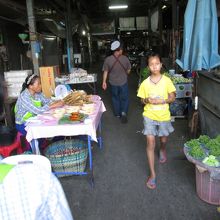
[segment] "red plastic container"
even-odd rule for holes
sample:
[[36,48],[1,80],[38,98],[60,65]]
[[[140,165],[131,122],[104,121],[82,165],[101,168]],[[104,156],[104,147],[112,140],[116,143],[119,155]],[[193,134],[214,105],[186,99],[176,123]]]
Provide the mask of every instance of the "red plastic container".
[[10,144],[12,145],[4,146],[0,146],[0,155],[3,155],[1,156],[6,157],[10,156],[13,151],[16,150],[17,154],[19,154],[23,153],[23,150],[21,145],[20,138],[21,134],[18,132],[15,140],[14,143]]
[[208,203],[216,205],[220,205],[220,180],[212,179],[210,176],[210,172],[207,170],[202,170],[202,171],[197,168],[197,166],[195,166],[196,172],[196,190],[199,197],[199,198]]

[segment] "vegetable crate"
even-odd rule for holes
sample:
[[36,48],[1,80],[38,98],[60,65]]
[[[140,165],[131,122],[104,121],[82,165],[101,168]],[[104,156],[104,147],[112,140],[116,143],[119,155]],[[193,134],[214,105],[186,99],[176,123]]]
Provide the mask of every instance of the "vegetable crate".
[[191,97],[192,95],[192,84],[190,83],[182,83],[180,84],[175,84],[176,90],[176,98],[184,98]]
[[199,197],[199,198],[208,203],[216,205],[220,205],[220,180],[216,179],[212,179],[208,170],[200,170],[197,165],[196,167],[196,190]]
[[86,166],[86,163],[88,155],[88,151],[87,142],[82,140],[76,139],[72,139],[68,140],[63,140],[55,142],[49,145],[46,149],[44,153],[46,157],[50,160],[53,172],[63,172],[64,174],[58,174],[58,177],[72,175],[70,174],[65,174],[66,171],[67,172],[74,172],[79,173],[84,171]]

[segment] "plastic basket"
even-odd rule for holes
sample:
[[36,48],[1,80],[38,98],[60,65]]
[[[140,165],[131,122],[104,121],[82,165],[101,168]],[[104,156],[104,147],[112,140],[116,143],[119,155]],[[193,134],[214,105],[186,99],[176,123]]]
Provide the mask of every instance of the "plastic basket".
[[216,179],[212,179],[210,176],[210,172],[206,170],[202,171],[199,170],[197,166],[195,166],[196,168],[196,190],[199,197],[201,199],[209,204],[220,205],[220,180]]
[[[46,148],[44,152],[45,156],[49,159],[51,163],[52,169],[55,172],[82,172],[85,170],[87,158],[88,156],[88,151],[87,142],[77,139],[73,139],[69,140],[63,140],[55,142],[51,144]],[[58,174],[58,177],[71,175],[72,174],[67,174],[63,173],[65,174]]]

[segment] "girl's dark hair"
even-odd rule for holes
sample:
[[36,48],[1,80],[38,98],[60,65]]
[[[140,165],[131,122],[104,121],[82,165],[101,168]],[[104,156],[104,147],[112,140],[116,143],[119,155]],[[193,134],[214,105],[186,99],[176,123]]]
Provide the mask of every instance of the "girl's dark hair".
[[30,74],[32,75],[28,75],[25,80],[26,81],[22,84],[22,88],[21,92],[22,92],[27,88],[28,88],[29,85],[33,85],[37,78],[38,80],[39,76],[40,75],[34,74]]
[[147,58],[147,64],[148,66],[149,59],[153,57],[157,57],[160,61],[162,64],[162,59],[160,55],[157,53],[153,52],[149,54]]

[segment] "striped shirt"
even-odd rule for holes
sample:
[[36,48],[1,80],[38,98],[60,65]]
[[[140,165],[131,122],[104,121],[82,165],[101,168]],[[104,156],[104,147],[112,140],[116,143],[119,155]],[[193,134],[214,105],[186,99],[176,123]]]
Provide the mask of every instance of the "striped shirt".
[[70,210],[64,193],[61,185],[57,178],[50,172],[47,171],[41,167],[33,164],[19,164],[12,168],[9,172],[4,179],[2,184],[0,184],[0,219],[5,220],[13,220],[17,219],[28,220],[72,220],[73,218]]
[[[52,101],[51,99],[47,98],[42,94],[44,93],[36,93],[33,97],[30,93],[28,89],[25,89],[20,95],[16,103],[16,109],[15,118],[16,124],[21,124],[25,123],[23,119],[23,116],[28,112],[29,112],[35,115],[42,113],[45,111],[47,111],[49,109],[49,105]],[[33,102],[32,99],[39,101],[41,101],[42,105],[42,107],[36,107]]]

